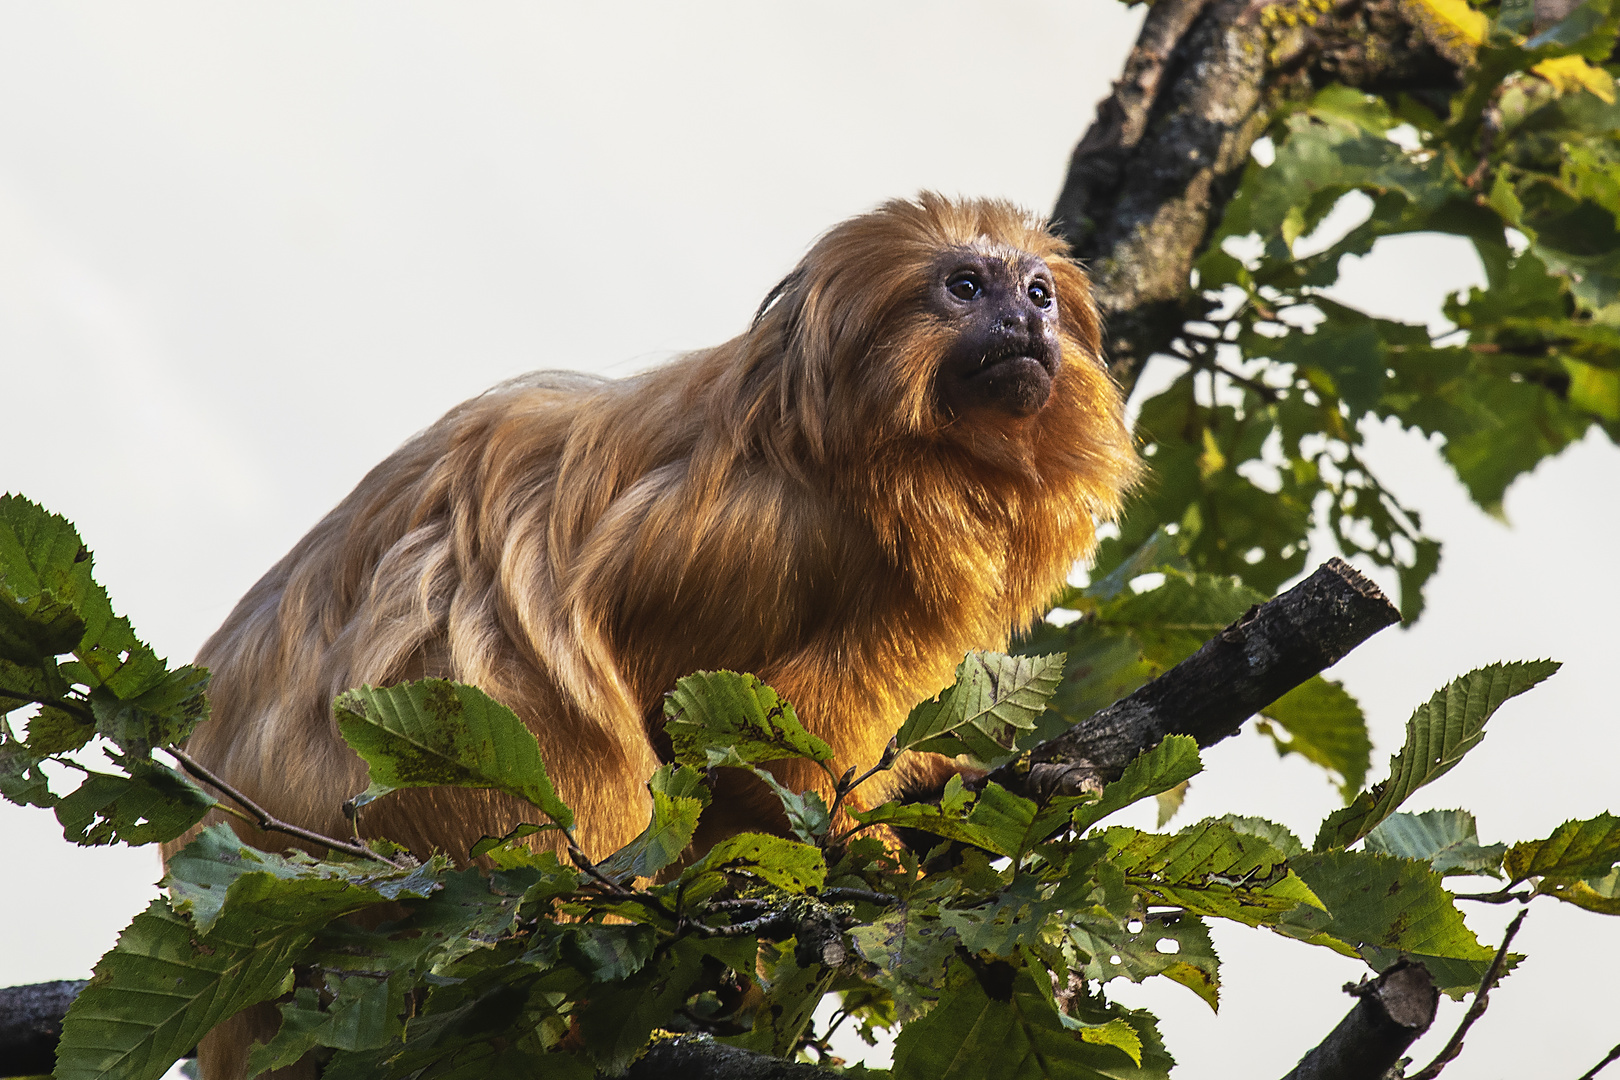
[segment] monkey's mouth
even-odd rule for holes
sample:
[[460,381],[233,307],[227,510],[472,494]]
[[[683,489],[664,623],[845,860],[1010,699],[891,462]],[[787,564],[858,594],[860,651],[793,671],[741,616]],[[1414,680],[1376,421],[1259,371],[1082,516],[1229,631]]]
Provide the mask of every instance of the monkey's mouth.
[[1029,416],[1041,409],[1049,398],[1057,366],[1057,354],[1043,342],[1026,340],[1010,342],[963,359],[954,371],[955,388],[947,388],[947,396],[959,412],[963,407],[986,406],[1019,417]]

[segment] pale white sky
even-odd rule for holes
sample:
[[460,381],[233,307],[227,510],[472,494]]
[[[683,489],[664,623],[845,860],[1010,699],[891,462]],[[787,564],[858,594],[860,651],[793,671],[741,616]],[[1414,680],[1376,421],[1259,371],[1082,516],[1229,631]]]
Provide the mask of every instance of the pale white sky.
[[[619,374],[736,334],[766,291],[822,229],[885,198],[927,187],[1051,208],[1071,149],[1118,69],[1140,15],[1110,0],[999,3],[651,4],[42,4],[0,3],[0,374],[11,406],[0,483],[75,519],[117,604],[162,654],[186,660],[247,587],[394,445],[465,397],[528,368],[565,366]],[[1619,806],[1620,712],[1609,684],[1620,590],[1616,561],[1620,451],[1592,437],[1509,491],[1510,529],[1474,510],[1423,439],[1380,429],[1367,455],[1448,546],[1426,618],[1413,631],[1386,630],[1336,669],[1374,724],[1376,779],[1412,708],[1450,677],[1491,660],[1555,656],[1567,665],[1550,683],[1501,710],[1481,748],[1408,808],[1467,806],[1479,814],[1483,840],[1533,838],[1568,818]],[[1338,989],[1360,965],[1255,931],[1217,929],[1225,983],[1220,1016],[1164,980],[1111,993],[1159,1012],[1183,1079],[1278,1076],[1351,1005]],[[0,985],[82,976],[153,894],[156,850],[70,848],[48,813],[0,805],[0,850],[10,868],[0,900]],[[1620,959],[1620,923],[1538,902],[1517,942],[1531,960],[1505,983],[1449,1077],[1578,1076],[1620,1038],[1611,985],[1593,972]],[[1210,751],[1182,819],[1231,811],[1272,815],[1308,837],[1336,799],[1319,774],[1248,733]],[[1429,321],[1446,291],[1480,280],[1477,259],[1459,242],[1412,237],[1347,266],[1341,296],[1397,318]],[[1490,908],[1469,919],[1492,942],[1510,913]],[[1436,1050],[1461,1010],[1449,1005],[1418,1059]]]

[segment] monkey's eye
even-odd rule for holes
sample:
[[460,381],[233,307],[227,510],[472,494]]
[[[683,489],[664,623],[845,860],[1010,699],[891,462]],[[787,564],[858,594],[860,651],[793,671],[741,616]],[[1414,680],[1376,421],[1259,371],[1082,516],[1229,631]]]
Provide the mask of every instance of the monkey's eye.
[[1038,307],[1044,309],[1051,306],[1053,298],[1049,285],[1042,281],[1036,281],[1031,283],[1028,289],[1029,299]]
[[953,296],[960,300],[971,301],[979,298],[983,293],[983,288],[978,275],[970,272],[963,272],[952,276],[946,283],[947,291]]

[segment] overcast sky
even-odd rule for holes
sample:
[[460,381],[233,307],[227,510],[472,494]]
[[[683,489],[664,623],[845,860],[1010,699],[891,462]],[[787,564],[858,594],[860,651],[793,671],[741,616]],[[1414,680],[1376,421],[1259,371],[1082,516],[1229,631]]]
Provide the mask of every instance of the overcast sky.
[[[116,604],[161,653],[186,661],[249,585],[385,454],[456,402],[525,369],[566,366],[619,375],[736,334],[769,288],[823,229],[886,198],[930,188],[1051,208],[1071,149],[1120,64],[1141,15],[1111,1],[896,4],[85,4],[0,3],[0,376],[9,402],[0,483],[76,521]],[[1595,435],[1509,490],[1506,526],[1475,510],[1424,439],[1382,428],[1369,433],[1368,460],[1447,545],[1422,623],[1381,634],[1335,669],[1371,717],[1378,779],[1412,709],[1452,676],[1496,659],[1560,658],[1565,670],[1497,715],[1481,748],[1406,808],[1466,806],[1478,813],[1483,841],[1535,838],[1568,818],[1620,807],[1620,709],[1613,691],[1620,452]],[[1350,1006],[1338,987],[1364,970],[1356,962],[1255,931],[1217,926],[1224,981],[1221,1015],[1166,980],[1109,991],[1159,1013],[1182,1079],[1278,1076]],[[85,976],[128,919],[155,895],[156,849],[72,849],[48,813],[0,805],[0,985]],[[1449,1077],[1578,1077],[1620,1038],[1610,969],[1620,958],[1620,923],[1538,901],[1516,943],[1531,959],[1505,983]],[[1248,732],[1208,752],[1181,821],[1232,811],[1273,816],[1308,837],[1337,799],[1321,774]],[[1446,292],[1483,280],[1470,249],[1449,237],[1393,240],[1346,266],[1339,297],[1392,317],[1431,322]],[[1493,945],[1510,912],[1488,908],[1469,921]],[[1451,1005],[1416,1053],[1427,1061],[1461,1012]]]

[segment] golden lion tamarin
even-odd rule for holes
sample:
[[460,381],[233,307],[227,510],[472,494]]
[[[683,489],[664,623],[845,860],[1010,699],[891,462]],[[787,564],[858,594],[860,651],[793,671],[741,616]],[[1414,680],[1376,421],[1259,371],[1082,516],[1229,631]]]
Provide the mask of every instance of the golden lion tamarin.
[[[631,841],[649,817],[645,781],[660,763],[662,698],[680,676],[702,668],[753,671],[783,694],[844,766],[873,764],[911,706],[948,683],[965,650],[1004,647],[1011,631],[1034,618],[1094,542],[1094,519],[1112,517],[1137,467],[1118,392],[1101,363],[1099,323],[1085,276],[1041,224],[1002,201],[952,201],[927,193],[849,220],[827,233],[769,295],[745,334],[647,373],[616,381],[552,372],[518,378],[461,405],[379,465],[246,595],[198,657],[212,672],[212,717],[189,738],[188,753],[275,815],[330,836],[347,833],[341,804],[367,786],[366,768],[337,735],[331,701],[345,688],[436,675],[475,684],[513,709],[534,732],[560,795],[576,812],[582,847],[597,859]],[[401,791],[366,808],[360,831],[464,860],[479,837],[502,834],[534,811],[488,791],[446,788]],[[694,845],[700,851],[731,832],[779,827],[780,804],[755,779],[720,775]],[[208,1080],[244,1076],[247,1045],[274,1032],[279,1018],[264,1005],[241,1014],[202,1040],[201,1066]],[[894,784],[943,778],[946,761],[926,755],[899,768]],[[807,788],[822,776],[806,762],[772,763],[789,787]],[[249,843],[282,846],[233,821]]]
[[[946,685],[966,649],[1005,647],[1010,631],[1034,618],[1094,541],[1094,519],[1112,517],[1137,467],[1118,392],[1100,361],[1099,324],[1085,277],[1052,234],[1009,203],[922,197],[892,202],[833,228],[767,297],[748,330],[731,341],[625,380],[546,372],[513,380],[461,405],[379,465],[247,594],[198,657],[212,672],[213,718],[191,736],[188,752],[277,816],[334,836],[348,832],[340,805],[366,786],[365,766],[338,737],[330,705],[344,688],[436,675],[473,683],[513,709],[535,733],[561,797],[576,810],[583,849],[600,858],[632,839],[648,819],[645,782],[660,762],[662,697],[680,676],[699,669],[751,670],[793,702],[807,727],[834,748],[838,768],[874,763],[911,705]],[[366,809],[360,830],[465,860],[471,843],[517,824],[527,808],[482,790],[436,789],[399,793]],[[750,778],[721,779],[697,845],[740,830],[774,827],[776,799]],[[790,761],[778,771],[785,783],[810,786],[821,774]]]

